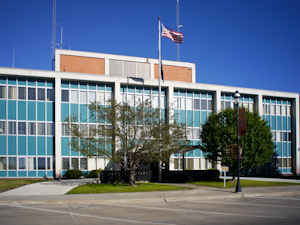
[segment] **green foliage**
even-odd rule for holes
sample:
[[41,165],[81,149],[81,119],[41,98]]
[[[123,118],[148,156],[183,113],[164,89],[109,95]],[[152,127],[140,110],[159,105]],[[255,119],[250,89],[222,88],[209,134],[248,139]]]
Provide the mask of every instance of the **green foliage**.
[[85,176],[88,178],[98,178],[98,174],[99,174],[103,171],[100,169],[96,170],[89,171],[87,175]]
[[[236,112],[230,108],[217,114],[212,114],[203,126],[201,135],[202,143],[201,148],[203,151],[208,153],[207,157],[214,162],[219,161],[224,165],[234,169],[237,157],[237,149],[236,145],[237,141],[237,127]],[[241,161],[241,168],[245,171],[258,166],[261,166],[266,163],[271,161],[274,147],[272,140],[272,135],[270,130],[265,121],[260,118],[257,114],[246,112],[246,117],[247,131],[245,135],[240,138],[240,143],[242,148]]]
[[64,175],[65,178],[70,179],[78,179],[82,176],[82,172],[80,170],[76,169],[69,169],[69,171],[68,169]]

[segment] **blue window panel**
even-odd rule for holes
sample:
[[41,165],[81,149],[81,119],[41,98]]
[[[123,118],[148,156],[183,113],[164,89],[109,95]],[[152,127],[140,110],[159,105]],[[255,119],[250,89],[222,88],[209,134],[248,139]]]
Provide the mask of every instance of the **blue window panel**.
[[54,148],[53,143],[53,139],[55,139],[51,137],[47,137],[47,155],[54,155],[54,151],[53,146]]
[[26,137],[24,136],[19,136],[18,139],[18,155],[26,155],[26,145],[27,147],[26,143],[27,145]]
[[68,119],[69,115],[69,104],[63,103],[61,106],[61,119],[62,121],[66,121]]
[[47,177],[53,177],[54,176],[54,172],[52,171],[47,171]]
[[87,89],[87,83],[81,82],[80,85],[80,89]]
[[53,110],[54,106],[53,108],[54,103],[47,103],[47,121],[54,121],[54,112]]
[[14,101],[10,101],[9,99],[8,104],[8,119],[10,119],[15,120],[16,118],[16,101],[12,100]]
[[285,157],[287,156],[287,143],[283,143],[283,152],[282,156]]
[[191,157],[193,157],[193,151],[188,151],[186,154],[186,156]]
[[96,84],[89,84],[89,86],[88,84],[89,90],[96,90]]
[[108,91],[112,91],[112,87],[111,86],[107,86],[107,84],[105,90]]
[[277,155],[278,157],[282,156],[282,146],[280,142],[278,142],[276,143],[277,149]]
[[35,177],[36,175],[36,171],[28,171],[28,176],[31,177]]
[[281,121],[281,117],[280,116],[276,116],[277,118],[277,130],[281,130],[282,128]]
[[165,111],[163,110],[161,110],[161,120],[164,121],[165,121]]
[[36,137],[32,136],[28,136],[28,155],[36,155]]
[[282,117],[283,125],[283,130],[287,130],[287,117]]
[[6,119],[6,101],[4,100],[0,100],[0,119]]
[[186,122],[186,114],[184,110],[180,110],[180,123],[185,124]]
[[10,79],[9,77],[8,82],[8,84],[16,85],[16,80],[14,79]]
[[40,121],[45,121],[45,103],[42,102],[38,102],[37,105],[37,120]]
[[22,85],[25,86],[26,84],[26,80],[20,79],[18,81],[18,85]]
[[6,137],[7,136],[0,136],[0,155],[6,155],[6,148],[7,144],[6,141],[7,143]]
[[289,173],[293,172],[292,171],[291,168],[286,168],[286,172]]
[[79,152],[71,150],[71,156],[79,156]]
[[28,102],[28,110],[27,108],[28,112],[27,114],[28,116],[28,120],[37,120],[35,119],[36,117],[36,112],[35,107],[36,103],[34,102]]
[[28,80],[28,86],[35,86],[36,84],[35,80]]
[[201,124],[205,124],[207,120],[207,112],[206,111],[202,111],[201,114]]
[[105,88],[105,85],[103,84],[98,84],[97,87],[98,90],[103,90],[104,92]]
[[63,137],[61,141],[61,148],[62,156],[69,156],[69,149],[70,147],[69,142],[69,138],[67,138]]
[[79,115],[78,110],[78,104],[72,104],[70,105],[71,107],[71,115],[72,119],[75,119],[73,120],[78,121],[78,113]]
[[6,171],[0,171],[0,177],[6,177],[7,175]]
[[187,93],[188,98],[189,97],[193,97],[193,92],[189,91]]
[[196,149],[195,151],[194,149],[194,156],[196,157],[200,157],[201,156],[200,151],[200,149]]
[[16,155],[16,136],[8,136],[8,155]]
[[287,117],[287,130],[291,130],[291,117]]
[[8,177],[17,177],[17,172],[15,171],[8,171]]
[[37,85],[40,86],[45,86],[45,81],[43,80],[38,80]]
[[0,77],[0,84],[6,84],[6,77]]
[[45,175],[45,171],[38,171],[38,177],[44,177]]
[[61,87],[64,88],[69,88],[69,81],[62,81],[61,83]]
[[37,147],[38,155],[46,155],[45,142],[45,137],[37,137],[37,142],[38,140],[37,144],[38,143]]
[[89,110],[88,108],[89,117],[88,115],[89,122],[94,123],[96,122],[96,112],[92,110]]
[[27,175],[26,171],[18,171],[18,176],[21,177],[26,177]]
[[50,81],[47,81],[47,87],[54,87],[54,82]]
[[288,146],[287,152],[287,156],[291,156],[291,143],[288,143],[287,148]]
[[80,122],[87,122],[87,106],[84,104],[80,104]]
[[278,168],[279,173],[283,173],[283,169],[282,168]]
[[26,120],[26,102],[24,101],[19,101],[18,104],[18,120]]
[[207,96],[207,93],[201,93],[201,97],[202,99],[205,98],[206,100]]
[[70,87],[73,88],[77,89],[78,87],[78,82],[74,82],[76,81],[70,83]]
[[196,127],[200,127],[200,111],[196,111],[192,112],[194,113],[194,126]]
[[272,117],[271,124],[271,128],[272,130],[276,130],[276,116],[272,116],[271,119]]
[[192,125],[193,127],[193,111],[189,111],[188,109],[187,114],[187,126],[191,127]]

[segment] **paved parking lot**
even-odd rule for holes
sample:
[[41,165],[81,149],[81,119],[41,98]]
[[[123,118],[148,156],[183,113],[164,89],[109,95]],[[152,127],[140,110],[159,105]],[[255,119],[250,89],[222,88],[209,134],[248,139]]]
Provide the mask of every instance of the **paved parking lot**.
[[299,187],[263,188],[245,189],[243,195],[235,194],[230,191],[224,191],[208,188],[189,191],[149,193],[138,193],[91,195],[55,196],[10,197],[8,196],[0,198],[0,211],[1,225],[44,224],[42,225],[95,224],[113,225],[146,224],[179,225],[214,224],[291,224],[298,225],[300,220],[300,192]]

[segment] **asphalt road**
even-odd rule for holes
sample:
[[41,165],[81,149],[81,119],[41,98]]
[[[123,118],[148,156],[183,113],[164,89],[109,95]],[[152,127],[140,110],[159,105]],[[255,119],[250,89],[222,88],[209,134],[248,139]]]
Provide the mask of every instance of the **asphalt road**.
[[112,225],[151,224],[164,225],[228,224],[232,225],[239,224],[248,224],[252,225],[259,224],[291,224],[300,225],[300,192],[299,187],[273,189],[251,189],[243,191],[250,194],[242,195],[236,195],[229,192],[222,192],[215,190],[181,191],[170,194],[161,193],[155,194],[141,193],[137,194],[133,193],[121,195],[115,194],[106,195],[72,196],[25,197],[19,198],[8,197],[0,199],[0,225],[36,225],[40,224],[47,225],[67,225],[72,224],[81,225],[86,224],[91,225],[95,224]]

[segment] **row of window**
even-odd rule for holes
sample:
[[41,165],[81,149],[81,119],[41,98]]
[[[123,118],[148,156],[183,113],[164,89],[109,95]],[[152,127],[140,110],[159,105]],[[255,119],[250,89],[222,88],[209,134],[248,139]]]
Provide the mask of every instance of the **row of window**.
[[210,99],[210,101],[213,97],[213,94],[208,92],[193,91],[184,89],[175,89],[174,92],[174,96],[178,96],[189,97],[205,99]]
[[64,102],[69,102],[75,104],[89,104],[95,102],[95,101],[101,105],[107,105],[111,99],[112,94],[110,93],[112,92],[105,92],[85,91],[71,90],[67,90],[63,89],[61,92],[61,101]]
[[176,97],[175,100],[175,109],[190,110],[208,110],[212,111],[213,109],[213,107],[212,100],[208,99],[196,99],[180,97]]
[[[122,103],[126,103],[130,106],[137,106],[143,103],[148,102],[152,104],[150,105],[154,108],[159,108],[159,96],[152,96],[152,97],[149,95],[135,94],[131,94],[123,93],[122,96]],[[165,96],[161,96],[160,101],[160,108],[166,108],[165,103],[166,105]]]
[[291,132],[280,132],[276,131],[278,132],[273,131],[272,133],[273,139],[273,141],[280,142],[291,142],[292,138]]
[[62,88],[73,89],[83,89],[96,90],[107,91],[111,92],[112,90],[112,85],[108,84],[100,83],[92,83],[77,81],[72,81],[62,80],[61,85]]
[[[203,159],[203,160],[200,158],[195,159],[191,158],[185,158],[185,170],[201,169],[208,169],[212,167],[212,165],[209,161],[208,159]],[[183,159],[181,158],[174,158],[174,169],[177,170],[182,170],[183,166]]]
[[77,158],[66,157],[62,158],[62,168],[63,170],[74,169],[86,170],[88,169],[87,164],[87,158]]
[[289,105],[283,105],[267,104],[263,104],[263,112],[266,116],[266,114],[287,116],[291,116],[291,106]]
[[43,88],[27,87],[29,88],[24,87],[8,86],[9,87],[4,86],[0,86],[0,98],[3,99],[7,98],[10,99],[29,100],[51,101],[54,101],[55,91],[54,89],[50,88]]
[[52,165],[52,158],[50,157],[2,157],[0,155],[0,170],[48,170],[52,170],[53,166]]
[[[221,110],[229,109],[233,109],[234,107],[234,102],[232,101],[221,101]],[[243,107],[244,108],[250,112],[254,112],[254,103],[247,103],[247,102],[245,103],[241,102],[243,103],[239,103],[239,107]]]
[[281,168],[282,167],[286,167],[284,168],[289,167],[293,166],[292,165],[291,158],[277,158],[276,164],[277,162],[277,167]]
[[50,123],[38,122],[39,123],[33,122],[28,122],[4,121],[0,121],[0,135],[7,135],[5,134],[12,135],[44,135],[53,136],[54,134],[54,123]]

